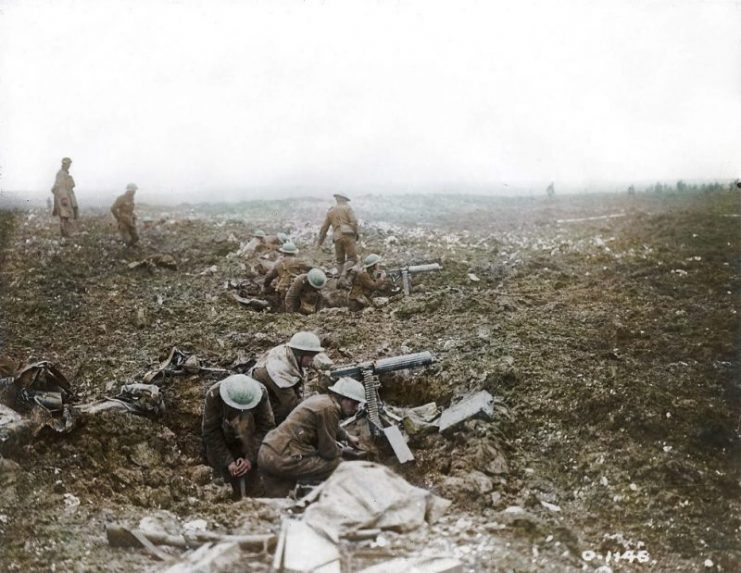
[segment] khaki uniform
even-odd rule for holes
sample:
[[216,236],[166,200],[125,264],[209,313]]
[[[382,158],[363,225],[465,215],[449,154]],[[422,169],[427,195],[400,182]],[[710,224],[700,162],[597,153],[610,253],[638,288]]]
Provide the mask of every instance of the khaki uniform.
[[352,284],[349,299],[349,306],[350,310],[356,311],[372,305],[372,301],[370,299],[374,292],[388,287],[389,281],[385,278],[374,279],[367,269],[363,269],[356,273]]
[[59,216],[60,220],[61,235],[64,237],[69,237],[73,231],[74,225],[71,220],[78,218],[78,206],[74,190],[75,184],[74,180],[67,170],[60,168],[56,175],[55,183],[51,191],[54,196],[54,206],[52,216]]
[[254,378],[263,384],[267,390],[271,406],[276,423],[280,424],[301,401],[305,373],[299,364],[293,351],[286,343],[273,348],[260,356],[250,374]]
[[285,297],[285,312],[291,313],[296,312],[303,314],[312,314],[318,311],[322,306],[323,300],[319,289],[312,287],[308,280],[308,274],[301,274],[294,279],[292,284]]
[[295,480],[300,479],[310,481],[326,479],[341,462],[341,450],[336,441],[348,439],[345,431],[339,426],[341,411],[338,401],[330,395],[321,394],[312,396],[300,404],[278,428],[270,432],[264,439],[259,451],[258,462],[262,470],[268,475]]
[[[241,410],[230,407],[222,399],[219,392],[221,381],[210,387],[206,395],[202,423],[202,435],[209,464],[230,482],[232,478],[227,467],[239,457],[250,460],[255,468],[260,444],[267,433],[274,429],[276,425],[266,389],[261,387],[263,395],[256,407],[246,410]],[[255,476],[255,472],[249,471],[247,477]]]
[[324,222],[320,230],[318,242],[320,246],[324,241],[330,226],[333,228],[333,237],[336,259],[338,266],[342,269],[346,261],[358,262],[356,242],[359,236],[358,225],[357,219],[351,207],[346,203],[341,203],[329,209]]
[[134,197],[133,193],[126,192],[118,197],[111,208],[111,211],[117,221],[120,234],[123,240],[129,245],[135,245],[139,239],[136,227],[136,216],[134,212]]
[[261,254],[275,252],[282,246],[282,242],[278,239],[277,235],[268,235],[262,238],[258,238],[258,242],[255,248],[255,254]]
[[282,303],[291,285],[296,277],[303,273],[307,272],[311,267],[305,261],[295,256],[285,255],[278,260],[272,268],[266,275],[264,281],[264,287],[267,291],[276,279],[275,291]]

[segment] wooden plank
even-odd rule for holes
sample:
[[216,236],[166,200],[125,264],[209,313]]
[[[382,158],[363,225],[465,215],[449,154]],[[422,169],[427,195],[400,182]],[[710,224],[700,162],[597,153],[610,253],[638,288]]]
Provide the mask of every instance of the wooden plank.
[[495,400],[490,393],[486,391],[480,391],[466,398],[460,402],[443,411],[439,421],[439,430],[441,433],[456,426],[468,419],[479,416],[489,419],[493,418],[494,412],[493,404]]
[[400,463],[405,463],[414,460],[414,456],[397,426],[390,426],[383,429],[384,433],[396,456]]

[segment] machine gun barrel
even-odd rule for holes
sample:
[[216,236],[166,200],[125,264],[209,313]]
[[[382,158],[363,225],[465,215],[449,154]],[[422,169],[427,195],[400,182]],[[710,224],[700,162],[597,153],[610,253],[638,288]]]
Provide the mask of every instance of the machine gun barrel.
[[430,365],[437,361],[436,357],[429,351],[402,355],[380,359],[374,362],[357,363],[335,368],[330,371],[330,375],[332,379],[336,379],[346,376],[362,381],[364,370],[370,370],[375,375],[393,372],[399,370],[421,367]]
[[429,264],[414,265],[408,267],[408,273],[413,274],[422,273],[442,270],[442,266],[438,263],[427,263]]

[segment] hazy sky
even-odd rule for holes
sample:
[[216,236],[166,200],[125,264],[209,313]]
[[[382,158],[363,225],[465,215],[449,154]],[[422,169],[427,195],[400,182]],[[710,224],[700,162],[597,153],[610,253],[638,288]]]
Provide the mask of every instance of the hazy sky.
[[141,197],[168,192],[210,199],[260,187],[337,188],[374,190],[483,184],[497,187],[534,182],[581,185],[587,182],[738,177],[741,168],[741,2],[720,0],[508,1],[246,0],[0,0],[0,189],[48,192],[62,156],[72,156],[78,197],[115,195],[131,180],[139,184]]

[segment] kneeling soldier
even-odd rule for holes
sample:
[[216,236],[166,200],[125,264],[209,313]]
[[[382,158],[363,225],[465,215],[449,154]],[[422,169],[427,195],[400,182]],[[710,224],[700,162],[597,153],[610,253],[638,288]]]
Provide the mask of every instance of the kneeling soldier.
[[253,491],[258,485],[255,477],[258,451],[261,441],[268,432],[276,427],[267,392],[264,386],[252,378],[242,374],[237,374],[228,377],[210,387],[206,395],[202,424],[202,433],[208,462],[227,482],[231,483],[234,493],[234,498],[238,499],[246,494],[248,484]]
[[266,436],[260,448],[258,462],[267,480],[309,483],[321,481],[327,478],[340,463],[342,450],[337,440],[347,441],[354,447],[359,447],[359,438],[346,433],[340,426],[340,419],[349,417],[355,414],[360,404],[366,400],[363,385],[354,379],[345,377],[338,380],[334,385],[329,387],[329,394],[318,394],[310,397],[293,410],[286,420]]
[[357,311],[372,305],[371,297],[374,292],[389,287],[389,282],[384,273],[377,271],[378,265],[383,259],[377,254],[370,254],[364,260],[363,265],[363,269],[356,273],[353,278],[349,299],[349,308],[353,311]]
[[317,268],[312,268],[308,273],[299,275],[294,279],[285,297],[285,311],[289,313],[295,312],[299,312],[303,314],[312,314],[318,311],[322,306],[322,297],[320,291],[327,283],[327,278],[324,272]]
[[276,423],[280,424],[299,403],[303,393],[303,386],[306,376],[306,371],[312,364],[315,356],[324,350],[318,337],[313,332],[298,332],[292,336],[288,343],[274,347],[259,357],[250,375],[266,386]]

